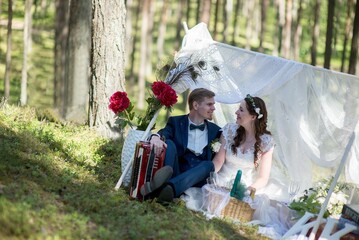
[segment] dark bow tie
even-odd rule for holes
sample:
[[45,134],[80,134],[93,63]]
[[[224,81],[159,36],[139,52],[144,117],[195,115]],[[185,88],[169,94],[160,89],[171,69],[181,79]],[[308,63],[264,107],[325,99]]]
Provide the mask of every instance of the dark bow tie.
[[205,124],[198,125],[190,124],[190,130],[198,129],[202,131],[205,129]]

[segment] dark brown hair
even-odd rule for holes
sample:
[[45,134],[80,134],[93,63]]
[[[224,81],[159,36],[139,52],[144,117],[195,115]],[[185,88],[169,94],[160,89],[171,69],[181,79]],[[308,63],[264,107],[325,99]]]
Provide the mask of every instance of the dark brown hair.
[[[261,98],[257,97],[251,97],[250,95],[246,95],[248,96],[244,99],[246,103],[246,107],[248,111],[251,115],[257,116],[254,123],[255,125],[255,136],[256,142],[254,146],[255,150],[254,151],[254,164],[256,168],[259,166],[259,155],[261,151],[260,147],[262,142],[260,136],[264,134],[268,134],[271,135],[271,132],[267,128],[267,111],[265,103]],[[234,143],[231,147],[233,154],[237,155],[237,149],[240,144],[244,142],[246,137],[245,134],[245,129],[241,126],[237,129],[237,133],[234,139]],[[256,108],[260,109],[259,113],[256,112]],[[263,115],[259,118],[260,113]]]
[[199,88],[195,89],[189,94],[188,101],[189,108],[190,110],[193,109],[193,102],[195,102],[195,101],[199,103],[203,102],[205,98],[213,98],[215,95],[215,93],[207,89],[203,88]]

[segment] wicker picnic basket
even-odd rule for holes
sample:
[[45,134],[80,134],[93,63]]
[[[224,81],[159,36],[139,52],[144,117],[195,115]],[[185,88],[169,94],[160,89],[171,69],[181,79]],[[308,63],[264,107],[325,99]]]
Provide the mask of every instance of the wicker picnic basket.
[[205,185],[204,188],[205,194],[203,195],[208,198],[206,207],[207,211],[215,215],[229,218],[238,220],[243,223],[251,221],[253,216],[254,211],[249,204],[245,202],[229,196],[229,190],[224,188],[216,188],[210,185]]
[[254,209],[251,208],[249,204],[245,202],[232,197],[231,196],[230,200],[223,210],[221,211],[222,215],[223,216],[231,218],[240,220],[240,222],[248,222],[252,220]]

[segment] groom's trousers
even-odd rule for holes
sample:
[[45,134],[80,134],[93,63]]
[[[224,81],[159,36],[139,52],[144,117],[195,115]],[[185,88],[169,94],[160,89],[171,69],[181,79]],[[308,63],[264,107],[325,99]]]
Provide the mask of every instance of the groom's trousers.
[[192,151],[187,150],[183,156],[178,156],[176,146],[172,140],[166,140],[167,147],[164,165],[173,167],[173,173],[172,178],[167,183],[173,188],[175,197],[179,197],[184,191],[191,187],[201,187],[206,183],[206,179],[210,176],[210,172],[214,171],[214,165],[211,159],[206,159],[206,152],[204,149],[202,154],[198,156],[191,152]]

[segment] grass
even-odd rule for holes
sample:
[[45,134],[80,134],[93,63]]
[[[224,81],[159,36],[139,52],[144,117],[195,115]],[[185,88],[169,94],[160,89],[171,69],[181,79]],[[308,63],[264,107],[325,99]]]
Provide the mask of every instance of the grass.
[[120,188],[117,192],[114,187],[120,175],[121,164],[120,157],[123,140],[110,140],[101,138],[93,131],[86,127],[58,121],[51,112],[42,112],[30,107],[19,108],[2,102],[0,107],[0,239],[186,239],[266,239],[256,235],[256,228],[233,224],[229,221],[217,219],[207,220],[202,214],[188,210],[182,201],[178,201],[167,206],[163,206],[155,201],[140,202],[129,198],[127,188]]

